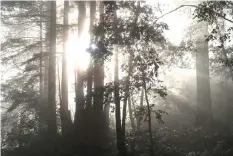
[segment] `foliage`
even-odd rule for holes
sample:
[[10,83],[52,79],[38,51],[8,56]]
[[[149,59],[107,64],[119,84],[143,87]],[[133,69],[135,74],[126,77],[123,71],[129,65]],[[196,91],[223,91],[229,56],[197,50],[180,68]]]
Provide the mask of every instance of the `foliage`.
[[[195,10],[194,14],[194,18],[196,18],[200,21],[206,21],[210,23],[211,24],[216,24],[216,23],[219,19],[227,21],[233,23],[233,21],[229,20],[229,18],[232,19],[233,12],[232,8],[233,4],[231,1],[204,1],[199,4]],[[225,33],[217,38],[216,35],[218,31],[218,29],[220,29],[218,25],[216,25],[216,27],[212,30],[210,36],[209,34],[208,40],[212,40],[217,39],[225,41],[229,40],[230,42],[231,36],[231,32],[232,34],[233,27],[229,27]]]
[[[169,93],[160,78],[160,73],[171,67],[191,68],[194,55],[189,52],[194,52],[195,48],[193,40],[184,40],[177,46],[173,45],[167,41],[164,36],[164,32],[169,29],[167,23],[157,22],[156,12],[161,8],[153,8],[144,2],[125,2],[121,1],[117,3],[117,18],[115,19],[110,7],[111,5],[106,6],[106,14],[102,15],[99,23],[94,26],[93,31],[94,37],[88,50],[93,57],[95,61],[103,62],[111,59],[113,52],[118,51],[124,58],[121,63],[121,69],[123,73],[129,73],[129,77],[124,75],[119,82],[120,100],[123,101],[125,97],[129,96],[127,93],[127,87],[129,84],[130,98],[135,98],[132,105],[137,104],[133,111],[133,118],[135,119],[139,116],[143,118],[145,122],[148,122],[148,113],[147,106],[137,106],[140,92],[144,87],[148,93],[150,105],[149,108],[153,117],[158,122],[159,126],[155,124],[153,135],[155,155],[180,156],[228,156],[233,155],[232,142],[232,137],[228,138],[225,137],[227,127],[223,124],[216,125],[212,127],[214,132],[198,127],[180,128],[179,122],[190,121],[183,118],[176,118],[175,114],[170,114],[176,121],[172,120],[167,123],[164,115],[168,114],[162,106],[157,107],[160,99],[165,99]],[[38,35],[31,39],[21,37],[25,35],[19,34],[26,26],[34,26],[38,28],[38,23],[43,21],[43,25],[48,21],[46,11],[39,15],[40,7],[42,3],[34,2],[1,2],[2,20],[4,25],[9,26],[7,31],[12,33],[6,34],[7,38],[2,44],[2,64],[19,66],[21,71],[17,73],[15,77],[3,84],[1,89],[4,105],[7,105],[7,112],[4,113],[7,119],[4,123],[8,126],[3,126],[5,132],[3,141],[2,154],[5,156],[36,155],[71,155],[116,155],[115,145],[115,133],[110,132],[111,138],[108,143],[112,145],[111,147],[104,149],[87,146],[78,143],[78,138],[73,135],[69,136],[63,136],[57,135],[52,139],[48,136],[38,135],[39,77],[39,62],[40,56],[39,45],[47,41],[44,37],[40,42]],[[219,33],[222,25],[216,24],[219,19],[229,18],[223,13],[225,9],[229,9],[229,15],[232,16],[232,3],[228,1],[210,2],[202,2],[196,9],[193,16],[201,21],[207,21],[215,27],[207,39],[212,40],[219,39],[219,47],[211,47],[215,57],[211,61],[211,65],[216,66],[215,73],[221,72],[225,68],[220,68],[219,65],[224,65],[231,68],[232,58],[225,59],[221,57],[220,49],[224,48],[226,54],[231,55],[233,49],[224,47],[222,43],[231,40],[232,26],[226,31]],[[126,140],[129,155],[149,155],[150,151],[150,142],[148,132],[143,125],[140,130],[132,131],[127,131]],[[114,102],[114,98],[112,94],[115,88],[113,82],[109,82],[102,87],[104,94],[104,104],[107,105]],[[178,100],[171,99],[172,103],[180,106],[187,113],[190,109],[188,104]],[[175,125],[171,128],[166,128],[166,124]],[[188,116],[190,118],[194,116],[193,110]],[[62,26],[58,24],[58,31],[62,30]],[[42,11],[46,9],[43,2]],[[104,2],[106,5],[114,2]],[[44,56],[48,55],[45,49]],[[47,28],[43,27],[45,33]],[[216,127],[221,127],[219,131]],[[44,32],[43,37],[47,36]],[[131,60],[131,66],[128,64]]]

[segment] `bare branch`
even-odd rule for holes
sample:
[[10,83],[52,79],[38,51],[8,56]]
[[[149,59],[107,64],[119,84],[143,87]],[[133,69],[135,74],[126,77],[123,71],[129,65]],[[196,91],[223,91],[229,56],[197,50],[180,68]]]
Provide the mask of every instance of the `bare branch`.
[[181,8],[185,6],[182,5],[170,11],[159,17],[158,18],[156,21],[156,22],[160,19],[169,14],[176,11]]

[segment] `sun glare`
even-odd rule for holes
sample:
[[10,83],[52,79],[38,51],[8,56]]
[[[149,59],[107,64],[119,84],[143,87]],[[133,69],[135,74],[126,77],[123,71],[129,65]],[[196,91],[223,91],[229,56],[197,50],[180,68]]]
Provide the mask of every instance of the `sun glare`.
[[[84,71],[88,68],[90,57],[90,56],[86,51],[86,50],[88,47],[90,42],[90,38],[88,32],[86,31],[81,35],[80,39],[77,34],[78,33],[71,34],[70,32],[69,39],[67,45],[67,60],[68,66],[69,80],[70,84],[69,85],[69,99],[70,103],[69,106],[70,110],[74,110],[75,110],[75,105],[74,100],[73,100],[75,96],[74,92],[74,85],[73,87],[75,80],[74,71],[80,70]],[[74,115],[73,111],[72,112],[72,116],[74,116]]]
[[70,35],[69,40],[67,44],[68,60],[69,64],[72,64],[74,68],[78,68],[82,70],[86,70],[88,66],[90,57],[86,50],[88,47],[90,42],[88,33],[83,33],[79,39],[77,35]]

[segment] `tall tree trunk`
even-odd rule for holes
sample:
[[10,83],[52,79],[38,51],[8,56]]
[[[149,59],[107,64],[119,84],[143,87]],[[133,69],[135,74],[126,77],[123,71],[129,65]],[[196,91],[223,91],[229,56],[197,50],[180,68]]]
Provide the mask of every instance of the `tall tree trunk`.
[[118,156],[121,156],[127,154],[124,152],[126,152],[125,150],[124,139],[122,135],[121,120],[120,104],[119,89],[119,84],[118,67],[118,53],[119,52],[115,51],[114,72],[114,89],[115,105],[115,113],[116,127],[117,143]]
[[61,85],[60,72],[59,62],[59,58],[58,57],[56,61],[57,63],[57,77],[58,81],[57,79],[58,83],[57,81],[58,85],[58,92],[59,104],[61,105],[62,98],[61,97]]
[[126,114],[127,108],[127,99],[129,98],[124,98],[123,107],[122,120],[122,124],[121,128],[122,126],[121,132],[122,130],[122,136],[124,139],[125,141],[125,132],[126,120],[127,112]]
[[60,110],[62,129],[62,134],[67,134],[70,130],[71,122],[69,114],[68,101],[68,81],[67,62],[67,44],[69,33],[69,16],[68,18],[69,12],[69,1],[64,1],[64,8],[63,27],[63,48],[62,67],[62,74],[61,97]]
[[[47,123],[48,115],[48,108],[47,110],[48,104],[48,78],[49,66],[49,62],[50,40],[50,22],[46,22],[45,25],[46,32],[45,35],[45,44],[44,48],[45,52],[43,58],[44,71],[43,82],[44,80],[43,89],[43,99],[44,107],[43,111],[44,115],[44,119],[42,120],[41,121],[41,126],[43,130],[40,132],[44,132],[47,131],[48,127],[48,121]],[[46,3],[47,21],[49,21],[50,17],[50,1],[47,1]]]
[[[130,97],[132,98],[128,98],[129,115],[130,116],[131,126],[134,133],[136,131],[136,127],[134,122],[136,109],[135,107],[135,103],[132,92],[130,92]],[[135,139],[132,139],[130,142],[130,146],[132,153],[133,156],[135,152]],[[132,107],[133,106],[134,115],[133,117],[132,111]],[[131,107],[131,103],[132,105]],[[137,120],[137,117],[136,118]]]
[[124,140],[125,138],[125,124],[127,112],[126,114],[127,105],[127,101],[129,97],[130,98],[129,90],[130,84],[130,77],[132,69],[132,60],[133,58],[131,52],[128,60],[128,65],[129,69],[128,70],[128,74],[126,80],[126,86],[124,99],[123,110],[122,125],[122,133]]
[[[226,120],[225,120],[228,126],[228,132],[231,133],[233,132],[231,132],[233,129],[233,120],[232,122],[233,114],[233,106],[232,102],[228,85],[228,79],[225,75],[224,78],[226,78],[222,81],[224,81],[223,83],[225,91],[222,92],[225,93],[224,98],[225,96],[226,106],[226,117],[225,115]],[[228,71],[225,72],[230,75],[232,80],[233,80],[233,74],[232,69],[229,65],[228,67]],[[225,47],[223,44],[222,52],[223,50],[225,60],[228,62],[229,62],[229,58],[228,60]]]
[[[140,115],[136,117],[137,121],[137,130],[141,130],[140,129],[142,118],[142,116]],[[140,98],[140,107],[143,107],[144,94],[144,90],[142,87]]]
[[[124,139],[122,135],[121,122],[120,102],[119,89],[119,74],[118,70],[119,66],[118,61],[118,52],[116,51],[115,50],[114,68],[114,89],[115,107],[115,112],[116,128],[117,146],[117,151],[118,151],[117,155],[120,156],[126,156],[126,149]],[[115,36],[116,35],[118,31],[117,30],[117,26],[116,28],[117,22],[116,24],[117,20],[116,7],[116,2],[114,1],[109,2],[105,1],[104,3],[109,7],[109,12],[106,13],[113,13],[113,18],[114,24],[113,22],[115,32]]]
[[110,123],[109,117],[110,105],[110,101],[109,103],[105,105],[104,110],[104,121],[105,127],[107,134],[109,131],[109,121]]
[[[101,60],[96,60],[95,58],[94,63],[94,111],[98,112],[97,115],[100,116],[101,116],[100,114],[102,113],[103,109],[103,95],[104,79],[104,61],[101,57]],[[100,2],[100,10],[104,10],[101,8],[103,7],[102,2]],[[100,15],[104,14],[102,13],[104,12],[100,12]]]
[[210,88],[209,69],[209,60],[208,43],[205,38],[205,35],[209,34],[208,33],[208,24],[206,23],[202,24],[201,22],[200,27],[204,28],[204,34],[203,36],[203,31],[201,31],[198,37],[197,41],[197,45],[196,64],[196,69],[197,89],[197,106],[196,121],[196,125],[201,126],[203,126],[212,121],[212,117],[211,100]]
[[51,1],[50,20],[50,46],[49,65],[49,70],[48,89],[48,132],[50,135],[54,135],[57,133],[56,116],[56,1]]
[[[75,119],[74,123],[75,121],[76,128],[79,128],[77,124],[82,120],[83,119],[81,119],[83,115],[82,116],[84,109],[84,77],[83,73],[84,74],[78,66],[77,73],[77,77],[76,98],[76,106]],[[81,35],[81,34],[83,31],[84,26],[86,17],[86,2],[82,1],[79,1],[78,4],[79,15],[78,16],[78,35],[80,39]]]
[[[42,17],[40,17],[40,43],[41,41],[40,46],[40,89],[39,87],[40,93],[40,99],[39,120],[39,131],[41,135],[44,131],[45,132],[46,116],[45,112],[46,108],[46,107],[45,103],[43,99],[44,86],[43,81],[44,83],[43,63],[43,30]],[[40,10],[40,14],[42,14],[43,10],[43,6],[41,4],[40,8],[41,6]]]
[[[87,98],[86,103],[87,109],[90,109],[92,105],[92,92],[93,76],[93,59],[91,55],[89,65],[87,73],[88,76],[87,81]],[[89,28],[90,32],[90,39],[92,42],[93,36],[93,25],[95,21],[96,13],[96,1],[92,1],[88,2],[90,3],[90,24]]]
[[154,156],[154,148],[153,137],[152,133],[151,118],[151,112],[149,102],[147,93],[147,89],[146,85],[145,78],[143,78],[144,85],[145,97],[147,103],[147,107],[148,119],[148,126],[150,138],[150,140],[151,148],[150,146],[151,156]]
[[[126,117],[127,99],[130,98],[129,88],[130,86],[130,78],[132,69],[132,65],[133,57],[132,51],[130,51],[131,46],[129,44],[128,48],[130,52],[129,54],[128,67],[129,67],[128,71],[128,75],[126,81],[126,87],[124,100],[123,113],[122,130],[123,136],[125,139],[125,121]],[[130,36],[133,40],[135,36],[136,27],[138,19],[139,13],[140,3],[139,1],[136,9],[134,22],[133,25],[133,26],[130,32]],[[132,125],[132,122],[131,123]]]
[[[224,40],[221,40],[221,44],[222,48],[220,52],[221,52],[221,59],[225,61],[224,62],[226,65],[227,72],[226,70],[224,70],[222,84],[222,91],[223,97],[222,95],[224,102],[225,100],[226,106],[226,111],[225,121],[228,127],[228,133],[230,133],[233,124],[232,119],[233,115],[232,114],[233,110],[233,106],[231,101],[230,98],[228,87],[228,76],[227,78],[226,74],[230,75],[231,80],[233,81],[233,72],[231,66],[228,64],[230,61],[227,55],[226,48],[225,50],[226,45]],[[220,36],[223,36],[223,34],[225,31],[225,21],[223,20],[222,19],[220,23],[216,23],[220,28],[218,33],[219,33]],[[224,13],[224,11],[221,12]]]
[[[96,134],[99,134],[94,136],[95,138],[95,142],[100,142],[98,143],[101,147],[103,144],[106,136],[105,129],[105,123],[102,123],[106,121],[104,119],[103,102],[104,84],[104,62],[103,57],[98,57],[101,59],[94,58],[93,62],[94,64],[93,72],[94,80],[94,88],[93,105],[94,125],[96,129]],[[101,10],[103,11],[103,2],[100,1],[99,10],[101,11]],[[100,12],[99,13],[101,16],[103,13],[104,12]]]

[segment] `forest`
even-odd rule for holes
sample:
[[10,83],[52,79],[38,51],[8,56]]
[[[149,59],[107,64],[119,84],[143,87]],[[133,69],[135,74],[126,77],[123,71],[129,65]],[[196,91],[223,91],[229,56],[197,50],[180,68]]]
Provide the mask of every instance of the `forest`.
[[209,1],[205,0],[187,1],[167,1],[157,0],[135,1],[8,1],[2,0],[1,5],[1,97],[1,156],[8,156],[233,156],[233,98],[232,94],[233,90],[233,1]]

